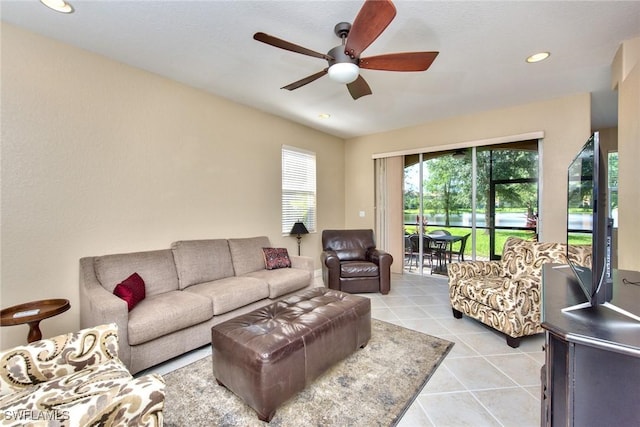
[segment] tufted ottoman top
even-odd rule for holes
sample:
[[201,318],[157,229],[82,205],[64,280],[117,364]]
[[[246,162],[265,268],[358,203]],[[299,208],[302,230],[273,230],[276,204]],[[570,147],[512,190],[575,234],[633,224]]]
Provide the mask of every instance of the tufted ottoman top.
[[274,362],[292,352],[305,345],[305,336],[310,336],[323,329],[323,325],[336,322],[341,317],[349,316],[355,310],[362,313],[370,311],[370,299],[322,287],[317,287],[297,294],[275,303],[226,321],[212,328],[212,341],[226,348],[237,347],[233,353],[240,357],[267,358]]

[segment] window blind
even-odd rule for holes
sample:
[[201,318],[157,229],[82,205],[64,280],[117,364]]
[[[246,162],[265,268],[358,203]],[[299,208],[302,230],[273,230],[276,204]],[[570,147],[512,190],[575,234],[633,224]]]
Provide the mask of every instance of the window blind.
[[314,152],[283,145],[282,150],[282,234],[289,234],[294,223],[300,221],[304,223],[309,232],[316,232],[316,157]]

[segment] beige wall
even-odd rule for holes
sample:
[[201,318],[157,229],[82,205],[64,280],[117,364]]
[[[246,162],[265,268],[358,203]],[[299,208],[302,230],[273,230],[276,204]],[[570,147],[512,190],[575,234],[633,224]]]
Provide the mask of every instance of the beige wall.
[[[434,122],[385,133],[350,139],[346,146],[346,162],[349,166],[346,171],[346,207],[345,220],[347,227],[373,227],[373,219],[369,216],[360,219],[358,211],[372,212],[374,207],[374,189],[369,183],[373,172],[372,155],[378,154],[463,143],[540,131],[544,132],[540,221],[542,229],[541,239],[547,241],[564,241],[566,237],[566,172],[568,164],[590,135],[590,94],[581,94],[572,96],[505,109],[484,112],[472,115]],[[395,239],[402,240],[402,230],[398,229]],[[395,259],[402,260],[402,253],[393,253]]]
[[[83,256],[166,248],[175,240],[267,235],[274,245],[287,247],[292,252],[297,251],[295,238],[280,235],[280,148],[283,143],[317,152],[319,229],[344,226],[344,141],[259,111],[248,108],[151,74],[4,24],[2,28],[1,160],[2,234],[0,306],[4,307],[32,300],[57,297],[71,300],[72,310],[42,322],[41,328],[45,337],[79,328],[78,259]],[[25,342],[28,326],[1,327],[1,349]],[[315,258],[318,269],[320,246],[318,233],[303,237],[302,253]]]
[[632,40],[624,42],[619,50],[613,65],[613,86],[618,89],[618,112],[619,116],[618,133],[619,165],[619,208],[618,257],[618,265],[619,269],[640,270],[640,257],[638,247],[640,240],[640,229],[639,225],[640,211],[640,175],[638,171],[640,160],[640,37]]

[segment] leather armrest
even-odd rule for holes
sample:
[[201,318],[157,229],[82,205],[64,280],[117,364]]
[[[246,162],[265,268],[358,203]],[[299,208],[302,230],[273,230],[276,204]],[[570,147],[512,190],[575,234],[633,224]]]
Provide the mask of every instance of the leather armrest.
[[393,260],[391,254],[379,249],[370,249],[367,253],[367,260],[374,263],[379,266],[386,263],[390,266]]
[[336,252],[332,250],[326,250],[321,253],[321,258],[323,273],[323,280],[327,288],[339,290],[340,286],[339,279],[340,281],[340,260],[338,257]]
[[380,278],[380,292],[387,295],[390,290],[390,284],[391,280],[390,275],[390,268],[393,262],[393,258],[392,255],[382,250],[377,249],[373,249],[367,252],[367,258],[378,266]]
[[327,250],[322,252],[321,257],[321,258],[323,265],[331,269],[335,268],[339,268],[340,264],[340,261],[338,257],[336,252],[332,250]]

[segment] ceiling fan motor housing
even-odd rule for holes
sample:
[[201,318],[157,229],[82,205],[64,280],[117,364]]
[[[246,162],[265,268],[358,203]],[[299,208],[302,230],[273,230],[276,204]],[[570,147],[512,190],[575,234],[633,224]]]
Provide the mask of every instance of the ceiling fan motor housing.
[[333,59],[328,60],[329,66],[333,65],[337,63],[352,63],[359,66],[359,58],[352,58],[346,54],[342,45],[333,48],[326,54]]

